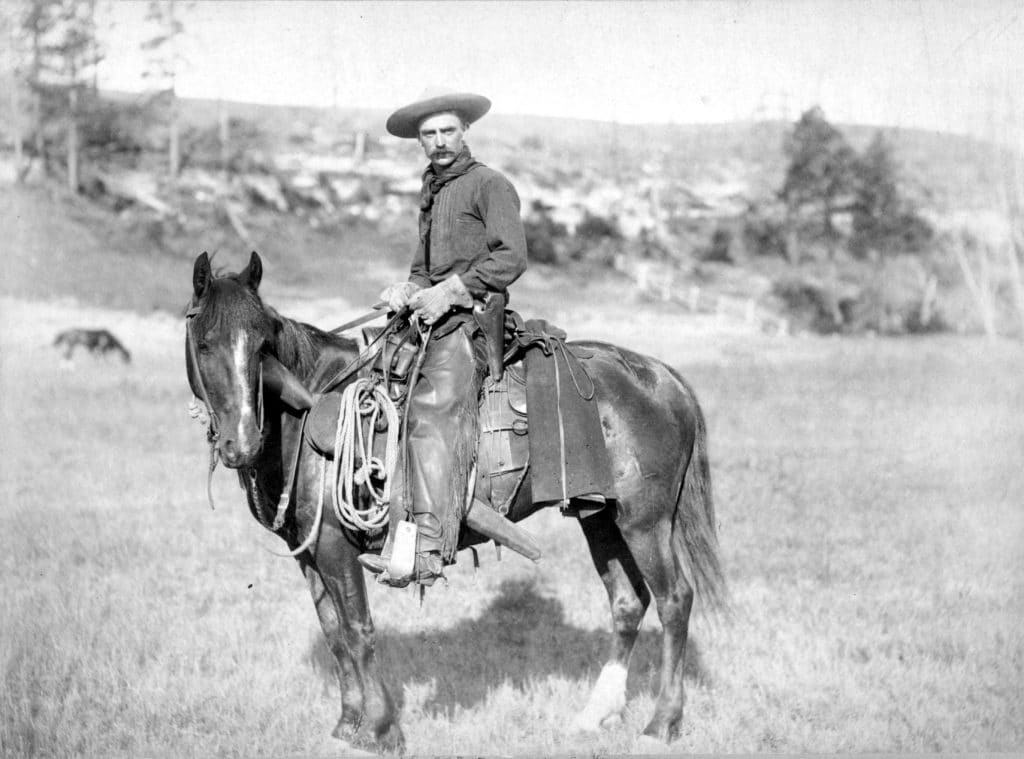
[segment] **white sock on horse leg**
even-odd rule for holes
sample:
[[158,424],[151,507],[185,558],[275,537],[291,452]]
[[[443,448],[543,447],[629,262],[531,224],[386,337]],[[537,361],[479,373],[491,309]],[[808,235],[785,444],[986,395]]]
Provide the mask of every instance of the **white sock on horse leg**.
[[605,664],[591,693],[586,705],[573,722],[574,729],[583,731],[594,732],[600,729],[601,723],[610,717],[621,714],[626,702],[625,696],[627,669],[622,663],[613,661]]

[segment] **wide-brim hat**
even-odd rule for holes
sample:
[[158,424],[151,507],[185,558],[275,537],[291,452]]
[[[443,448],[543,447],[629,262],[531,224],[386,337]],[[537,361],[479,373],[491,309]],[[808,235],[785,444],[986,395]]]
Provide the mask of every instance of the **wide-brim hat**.
[[473,123],[487,113],[491,106],[491,101],[484,96],[468,93],[439,92],[435,90],[426,92],[415,102],[397,110],[387,119],[386,128],[390,134],[403,138],[418,138],[418,128],[424,119],[434,114],[446,112],[455,112],[467,123]]

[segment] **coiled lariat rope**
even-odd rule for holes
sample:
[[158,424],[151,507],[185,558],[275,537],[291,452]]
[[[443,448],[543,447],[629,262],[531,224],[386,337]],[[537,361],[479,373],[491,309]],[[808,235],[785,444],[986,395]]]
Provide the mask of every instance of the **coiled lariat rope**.
[[[372,531],[382,528],[389,520],[391,486],[398,456],[399,415],[397,408],[382,385],[361,377],[348,385],[342,395],[334,444],[334,461],[331,485],[327,483],[327,458],[321,456],[319,464],[320,473],[317,506],[309,533],[299,546],[287,552],[269,551],[277,556],[294,557],[309,549],[317,540],[323,520],[325,493],[330,492],[335,513],[340,523],[355,531]],[[373,454],[377,424],[382,413],[388,422],[384,462]],[[373,503],[364,510],[355,505],[358,486],[365,486]],[[379,490],[373,485],[374,477],[383,483]],[[363,433],[364,419],[369,433]]]
[[[342,395],[334,445],[334,464],[332,476],[333,505],[339,522],[353,530],[368,532],[382,528],[388,522],[392,480],[398,456],[399,415],[397,409],[382,384],[361,377],[348,385]],[[377,425],[382,413],[387,421],[385,461],[374,455],[374,440],[377,433]],[[365,509],[358,506],[358,486],[365,486],[370,496],[370,503]],[[379,487],[374,484],[375,479],[382,483]]]

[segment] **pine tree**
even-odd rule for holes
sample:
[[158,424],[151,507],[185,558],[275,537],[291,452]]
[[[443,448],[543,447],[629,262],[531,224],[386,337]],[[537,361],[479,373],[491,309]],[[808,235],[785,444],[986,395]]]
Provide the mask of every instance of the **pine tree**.
[[805,214],[811,215],[814,235],[825,239],[832,254],[841,236],[834,222],[836,214],[849,210],[855,185],[854,176],[855,153],[843,135],[827,121],[822,110],[816,106],[803,113],[786,142],[785,150],[789,163],[781,195],[787,207],[792,225]]
[[899,171],[893,148],[879,130],[854,166],[856,181],[855,198],[853,206],[853,233],[851,241],[851,253],[862,257],[872,250],[879,254],[892,253],[920,252],[932,238],[932,231],[929,225],[921,218],[913,204],[901,189]]

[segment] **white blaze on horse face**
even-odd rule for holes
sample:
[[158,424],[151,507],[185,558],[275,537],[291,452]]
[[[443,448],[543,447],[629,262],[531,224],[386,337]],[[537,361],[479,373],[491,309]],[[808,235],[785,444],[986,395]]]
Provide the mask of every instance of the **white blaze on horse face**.
[[246,331],[240,331],[234,341],[233,353],[235,376],[239,402],[239,414],[237,436],[239,446],[244,450],[248,450],[246,432],[247,428],[253,424],[254,413],[251,390],[248,381],[249,374],[248,367],[249,354],[247,349],[248,337]]

